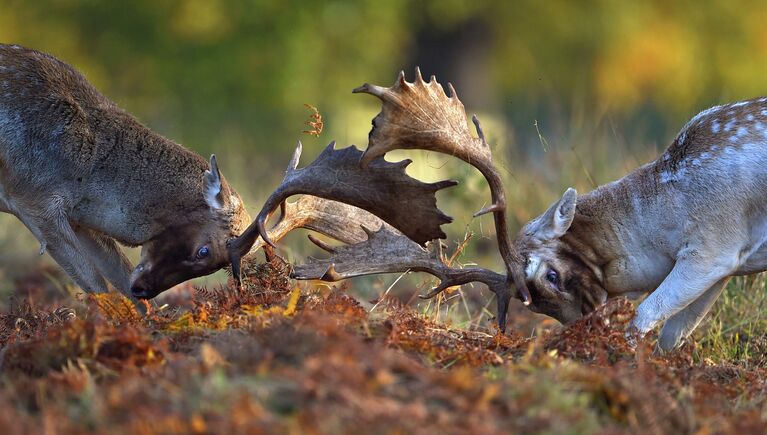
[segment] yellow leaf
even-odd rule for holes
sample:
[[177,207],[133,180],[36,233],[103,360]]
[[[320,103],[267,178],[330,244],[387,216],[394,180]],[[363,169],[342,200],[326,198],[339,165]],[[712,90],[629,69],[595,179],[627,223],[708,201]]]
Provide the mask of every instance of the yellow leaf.
[[277,306],[271,307],[267,309],[260,305],[244,305],[240,307],[245,315],[256,317],[260,317],[269,314],[283,314],[284,312],[283,308]]
[[262,306],[258,305],[252,306],[254,305],[242,305],[241,308],[244,314],[251,316],[257,317],[260,316],[264,313],[264,310]]
[[88,295],[89,299],[95,303],[101,313],[107,318],[111,320],[126,321],[138,321],[143,317],[137,310],[133,302],[121,294],[116,292],[109,292],[107,293],[98,293]]
[[183,314],[170,324],[168,325],[167,329],[171,331],[177,331],[175,332],[183,331],[187,331],[196,325],[192,313],[187,312]]
[[291,292],[288,304],[283,314],[284,316],[289,317],[295,314],[298,302],[301,295],[300,287],[296,286]]

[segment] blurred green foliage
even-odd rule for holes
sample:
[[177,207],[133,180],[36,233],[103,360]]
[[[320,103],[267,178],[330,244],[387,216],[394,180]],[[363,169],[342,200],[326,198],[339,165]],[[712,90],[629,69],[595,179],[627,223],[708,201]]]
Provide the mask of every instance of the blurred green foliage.
[[330,121],[331,132],[341,139],[363,140],[367,127],[354,112],[372,107],[373,101],[350,97],[349,90],[365,81],[389,83],[399,69],[420,64],[424,72],[455,83],[468,108],[499,111],[525,128],[522,138],[535,139],[529,127],[535,117],[546,127],[548,117],[566,121],[575,112],[592,116],[609,112],[621,121],[640,119],[651,126],[648,138],[663,140],[696,110],[718,101],[763,94],[767,66],[767,8],[759,1],[658,1],[634,2],[561,0],[497,2],[449,0],[419,1],[233,1],[215,0],[135,1],[127,2],[59,0],[45,1],[1,0],[0,39],[52,53],[81,69],[98,88],[158,130],[202,152],[232,147],[263,157],[270,150],[283,149],[298,136],[306,102],[318,106]]
[[[375,98],[350,94],[350,90],[366,81],[388,86],[401,68],[409,72],[418,64],[426,75],[435,74],[442,83],[453,82],[470,115],[477,111],[496,150],[496,159],[506,171],[513,228],[540,212],[569,184],[583,190],[611,180],[652,158],[696,112],[716,103],[767,94],[767,6],[758,1],[570,1],[396,0],[326,1],[272,0],[234,1],[215,0],[49,1],[0,0],[0,41],[19,44],[48,52],[77,67],[105,94],[159,132],[203,154],[217,152],[224,172],[254,211],[279,178],[297,139],[305,141],[305,164],[329,140],[365,147],[371,119],[379,109]],[[457,178],[464,184],[439,197],[444,209],[457,218],[451,237],[461,236],[467,227],[486,236],[492,229],[490,220],[471,220],[471,212],[488,200],[487,188],[477,172],[446,157],[420,153],[409,172],[424,179]],[[326,131],[318,140],[301,134],[309,114],[303,103],[318,106],[326,123]]]

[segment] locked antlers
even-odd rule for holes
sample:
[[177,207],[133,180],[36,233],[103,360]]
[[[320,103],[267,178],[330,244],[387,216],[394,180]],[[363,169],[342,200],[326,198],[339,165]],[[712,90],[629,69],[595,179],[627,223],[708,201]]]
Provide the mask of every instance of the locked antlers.
[[[513,284],[524,303],[530,303],[530,296],[524,282],[522,258],[512,247],[506,222],[506,199],[500,174],[493,164],[491,152],[477,118],[472,117],[478,137],[473,137],[468,130],[464,108],[450,84],[448,96],[434,77],[426,84],[417,68],[415,83],[407,83],[402,72],[393,87],[387,88],[366,84],[353,91],[373,94],[383,101],[382,111],[374,118],[368,146],[364,153],[353,146],[336,150],[333,142],[308,166],[297,169],[302,147],[299,142],[281,184],[267,200],[258,216],[242,235],[230,241],[227,246],[235,278],[239,279],[240,258],[255,245],[272,244],[292,229],[302,227],[317,231],[346,244],[335,248],[309,235],[310,240],[331,254],[327,259],[311,259],[307,264],[295,266],[294,277],[298,279],[320,279],[334,281],[360,275],[413,271],[427,272],[440,279],[440,284],[424,297],[433,297],[449,287],[477,281],[484,283],[497,295],[499,327],[504,331],[506,314]],[[435,192],[458,183],[448,180],[432,183],[424,183],[410,177],[404,172],[411,160],[394,163],[384,160],[385,153],[397,149],[425,149],[455,156],[479,169],[490,185],[492,205],[478,212],[475,216],[493,212],[499,248],[507,270],[507,275],[476,267],[459,269],[447,266],[433,250],[432,240],[446,237],[440,226],[453,220],[436,208]],[[267,231],[266,222],[279,206],[282,211],[278,223]],[[285,199],[296,194],[306,194],[295,203],[287,203]]]

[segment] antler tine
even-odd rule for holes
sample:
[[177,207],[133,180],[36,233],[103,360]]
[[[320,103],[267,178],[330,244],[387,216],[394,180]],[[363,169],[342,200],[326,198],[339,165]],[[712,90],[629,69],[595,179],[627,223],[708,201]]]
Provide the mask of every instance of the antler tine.
[[[241,286],[241,259],[250,249],[259,237],[269,245],[275,247],[264,227],[265,222],[276,206],[275,206],[263,217],[259,215],[259,219],[249,225],[243,233],[239,236],[228,240],[226,245],[234,279],[237,286]],[[296,170],[302,151],[302,145],[299,140],[286,170],[286,177],[292,172]],[[278,203],[281,211],[279,222],[284,221],[286,214],[286,202],[283,200]],[[211,159],[212,163],[214,159],[212,155]]]
[[451,99],[456,98],[457,100],[457,93],[454,88],[452,84],[453,83],[448,82],[448,88],[447,97]]
[[387,88],[366,83],[352,90],[353,93],[368,93],[382,98],[386,94]]
[[283,201],[280,205],[280,214],[278,218],[278,223],[282,221],[286,218],[287,214],[287,201]]
[[333,253],[335,252],[335,248],[321,240],[316,238],[316,237],[311,234],[308,235],[309,240],[317,246],[326,251],[326,252]]
[[[302,145],[301,140],[297,141],[297,146],[291,159],[286,170],[286,174],[290,171],[296,170],[302,151]],[[280,215],[278,219],[278,223],[283,221],[286,217],[287,209],[287,201],[282,201],[279,206],[280,210]],[[267,236],[270,238],[272,236]]]
[[286,170],[286,174],[295,170],[296,170],[302,153],[302,144],[300,140],[299,140],[290,161],[288,166]]
[[482,282],[497,295],[498,311],[498,323],[500,330],[505,330],[506,310],[511,295],[506,276],[486,269],[478,268],[455,269],[445,265],[436,253],[426,249],[404,236],[393,232],[390,228],[385,226],[377,231],[366,230],[368,236],[366,240],[350,245],[331,247],[311,236],[312,241],[332,253],[328,259],[311,259],[307,264],[294,266],[293,277],[297,279],[319,279],[329,281],[335,281],[358,276],[383,273],[426,272],[440,279],[440,284],[421,298],[431,298],[448,288],[472,282]]
[[415,83],[419,83],[424,82],[420,69],[417,65],[415,68],[415,77],[416,75]]
[[[375,117],[369,137],[369,144],[360,162],[363,167],[394,149],[425,149],[454,156],[476,167],[486,179],[490,187],[492,204],[481,210],[476,215],[493,212],[500,253],[508,273],[524,302],[529,305],[531,298],[524,279],[522,258],[512,246],[506,220],[506,205],[505,192],[500,174],[493,163],[491,151],[476,115],[472,119],[477,130],[477,139],[470,134],[463,105],[458,98],[452,84],[448,84],[447,95],[436,80],[426,83],[418,79],[404,91],[400,85],[404,79],[401,74],[394,86],[369,92],[382,100],[382,111]],[[368,88],[362,87],[354,92],[367,92]],[[415,75],[420,77],[420,70]]]
[[482,142],[482,144],[489,148],[489,144],[487,142],[485,138],[484,132],[482,128],[479,120],[475,113],[472,116],[472,121],[475,127],[478,137]]
[[[269,218],[273,209],[265,214],[259,214],[255,222],[258,233],[262,240],[272,247],[277,247],[271,239],[265,227],[265,223]],[[299,140],[285,172],[285,179],[292,173],[297,170],[297,168],[302,152],[302,142]],[[282,199],[280,202],[281,215],[279,221],[284,219],[286,211],[286,200]]]
[[406,80],[404,70],[401,70],[399,73],[397,83],[396,81],[395,86],[405,86],[405,88],[408,84],[408,82]]

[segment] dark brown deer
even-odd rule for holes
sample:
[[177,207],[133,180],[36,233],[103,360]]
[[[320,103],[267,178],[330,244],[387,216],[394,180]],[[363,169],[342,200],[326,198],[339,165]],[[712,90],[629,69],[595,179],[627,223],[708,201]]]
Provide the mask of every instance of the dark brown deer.
[[[41,254],[47,251],[84,291],[91,292],[107,291],[107,281],[124,294],[138,298],[151,298],[175,284],[216,271],[230,262],[225,241],[239,234],[250,219],[239,197],[221,175],[214,156],[207,162],[197,154],[153,132],[101,94],[74,68],[48,55],[18,46],[0,44],[0,210],[15,215],[39,241]],[[118,242],[130,246],[142,245],[141,261],[134,270],[119,248]]]

